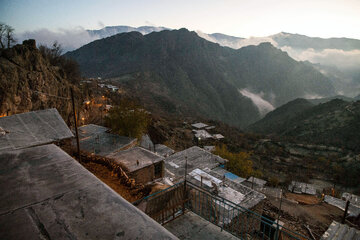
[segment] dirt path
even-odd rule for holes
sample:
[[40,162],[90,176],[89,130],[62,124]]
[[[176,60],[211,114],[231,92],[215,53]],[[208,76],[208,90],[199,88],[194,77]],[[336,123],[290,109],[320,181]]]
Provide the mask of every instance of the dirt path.
[[113,176],[110,170],[106,167],[102,165],[96,163],[90,162],[86,162],[88,163],[81,163],[84,167],[92,173],[103,182],[128,201],[133,202],[137,200],[142,198],[143,196],[141,193],[136,195],[133,195],[130,188],[122,184],[119,179],[115,176]]

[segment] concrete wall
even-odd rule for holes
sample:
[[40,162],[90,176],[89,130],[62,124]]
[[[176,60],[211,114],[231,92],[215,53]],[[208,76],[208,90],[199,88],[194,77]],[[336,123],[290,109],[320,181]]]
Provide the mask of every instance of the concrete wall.
[[[140,183],[145,184],[154,180],[158,178],[162,178],[164,175],[165,170],[164,166],[164,162],[163,161],[157,163],[138,170],[133,172],[129,173],[129,176],[134,179],[136,183]],[[157,176],[155,176],[155,165],[157,164],[161,164],[161,169],[162,167],[161,174]]]

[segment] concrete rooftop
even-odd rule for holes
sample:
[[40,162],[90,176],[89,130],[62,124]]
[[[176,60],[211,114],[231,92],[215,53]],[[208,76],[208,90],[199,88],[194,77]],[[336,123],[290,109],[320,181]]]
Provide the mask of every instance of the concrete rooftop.
[[[108,133],[108,128],[99,125],[89,124],[90,125],[85,125],[78,128],[79,129],[80,145],[80,149],[91,153],[95,153],[97,155],[105,157],[110,154],[125,148],[129,146],[134,143],[135,143],[136,139],[123,136],[120,136],[116,134]],[[74,139],[73,144],[76,144],[76,141]]]
[[263,194],[244,185],[238,182],[228,178],[221,175],[218,171],[214,171],[210,169],[204,169],[204,171],[208,173],[212,176],[222,180],[219,190],[219,196],[231,201],[236,204],[240,206],[245,208],[250,209],[254,207],[267,197]]
[[155,153],[156,153],[161,156],[166,157],[170,156],[171,155],[176,152],[174,150],[170,148],[165,145],[161,144],[156,144],[155,147]]
[[192,147],[176,153],[166,158],[165,159],[166,172],[166,176],[174,180],[172,182],[177,182],[183,179],[185,172],[185,163],[187,157],[187,170],[189,174],[192,171],[197,168],[202,169],[207,168],[211,169],[216,167],[222,164],[225,164],[226,160],[203,149],[196,146]]
[[231,234],[225,231],[221,231],[221,228],[204,219],[192,212],[186,212],[185,214],[170,222],[165,224],[164,227],[171,232],[180,239],[185,240],[204,240],[202,239],[211,240],[234,240],[239,239]]
[[45,145],[14,151],[1,151],[0,157],[0,239],[25,239],[29,240],[36,239],[177,239],[175,236],[124,199],[90,173],[77,162],[55,145]]
[[120,165],[124,166],[131,172],[135,171],[142,168],[152,165],[158,162],[160,162],[164,160],[164,158],[150,151],[140,147],[136,147],[121,151],[109,155],[106,157],[113,159],[114,161]]
[[192,124],[193,127],[200,129],[208,126],[209,125],[200,122],[198,123]]
[[60,140],[73,137],[73,135],[56,109],[54,108],[44,110],[28,112],[0,118],[0,127],[6,131],[6,135],[0,135],[0,150],[13,150],[51,143]]

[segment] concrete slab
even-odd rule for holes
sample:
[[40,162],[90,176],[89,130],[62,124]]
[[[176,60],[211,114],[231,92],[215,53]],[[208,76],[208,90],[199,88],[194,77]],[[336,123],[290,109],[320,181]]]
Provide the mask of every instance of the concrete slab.
[[210,240],[234,240],[238,238],[229,233],[225,231],[221,231],[221,228],[205,220],[199,216],[192,212],[188,212],[180,217],[164,225],[164,227],[180,239],[187,240],[201,240],[205,239]]
[[[136,139],[118,135],[116,134],[108,133],[109,129],[105,127],[93,124],[90,124],[79,127],[80,146],[81,150],[101,156],[105,157],[109,154],[119,151],[130,146],[136,142]],[[76,145],[76,141],[74,140],[72,145]]]
[[164,160],[164,158],[150,151],[140,147],[136,147],[125,150],[108,155],[107,157],[111,159],[116,163],[117,163],[122,166],[125,166],[129,172],[133,172],[135,171],[154,164],[160,162]]
[[177,182],[182,180],[184,176],[185,170],[185,163],[187,158],[187,168],[188,174],[196,168],[203,169],[207,168],[212,169],[222,164],[225,164],[226,160],[203,149],[196,146],[192,147],[176,153],[166,158],[165,157],[166,173],[167,177],[171,178],[173,182]]
[[0,118],[0,127],[5,131],[5,135],[0,135],[0,150],[12,150],[47,144],[64,139],[73,137],[73,135],[56,109],[54,108],[44,110],[28,112]]
[[192,124],[193,127],[199,129],[203,128],[208,126],[209,125],[200,122],[198,123]]
[[170,148],[165,145],[161,144],[156,144],[155,147],[155,153],[161,156],[166,157],[167,157],[175,153],[175,151],[174,150]]
[[0,157],[0,239],[142,239],[146,238],[153,239],[178,239],[164,228],[124,199],[99,180],[68,155],[55,145],[45,145],[21,150],[1,152]]

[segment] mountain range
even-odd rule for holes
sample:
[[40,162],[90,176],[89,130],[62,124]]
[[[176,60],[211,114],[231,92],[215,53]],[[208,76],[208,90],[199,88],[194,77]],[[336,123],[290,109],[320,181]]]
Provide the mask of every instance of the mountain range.
[[[360,70],[358,66],[360,65],[360,40],[347,38],[328,38],[310,37],[303,35],[283,32],[269,36],[244,38],[240,37],[232,36],[220,33],[207,34],[200,31],[195,31],[199,36],[209,41],[217,43],[221,45],[236,49],[251,45],[258,45],[264,42],[269,42],[274,46],[282,50],[287,52],[289,56],[299,61],[309,61],[309,63],[314,64],[318,70],[332,80],[336,93],[353,97],[360,93]],[[101,38],[124,32],[137,31],[143,34],[147,34],[154,31],[170,30],[165,27],[144,26],[136,28],[127,26],[113,26],[103,28],[99,30],[87,30],[92,37]]]
[[221,46],[203,39],[196,34],[185,29],[156,32],[144,35],[138,32],[121,33],[110,37],[94,41],[65,55],[77,61],[83,74],[88,77],[100,77],[115,80],[115,83],[131,92],[145,103],[154,106],[161,106],[164,111],[197,114],[211,119],[220,120],[235,126],[243,127],[260,119],[263,114],[295,98],[313,94],[324,96],[334,95],[334,90],[329,79],[311,66],[294,60],[286,53],[276,48],[269,43],[263,43],[257,46],[249,46],[237,50]]

